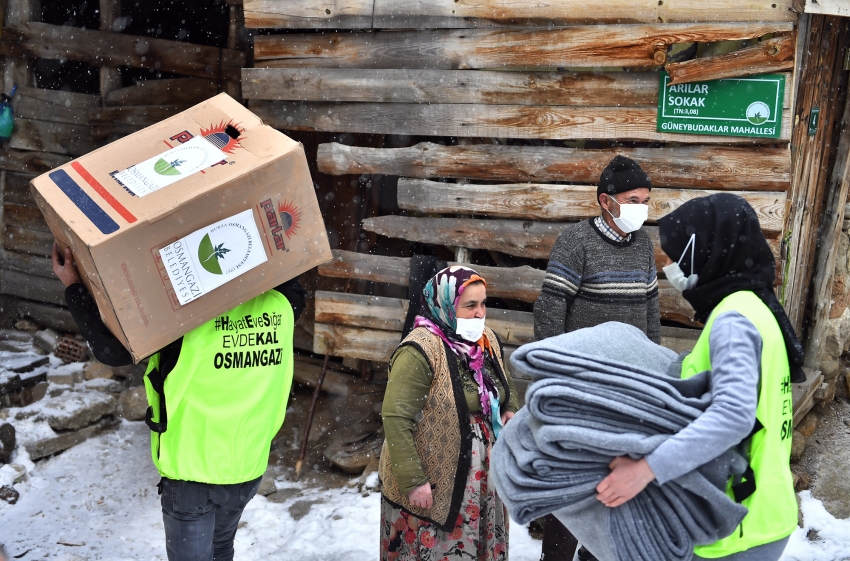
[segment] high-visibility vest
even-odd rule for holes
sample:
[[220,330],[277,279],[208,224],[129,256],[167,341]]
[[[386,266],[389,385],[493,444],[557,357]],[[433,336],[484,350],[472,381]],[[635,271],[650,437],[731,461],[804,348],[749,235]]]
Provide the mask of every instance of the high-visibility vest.
[[162,476],[171,479],[217,484],[243,483],[262,476],[267,466],[271,441],[283,423],[293,376],[293,311],[286,297],[273,289],[196,328],[184,336],[178,362],[163,381],[159,371],[160,355],[151,356],[144,382],[149,405],[147,421],[152,430],[151,445],[153,462]]
[[[715,318],[724,312],[735,311],[747,318],[757,329],[762,338],[761,367],[756,417],[762,428],[752,435],[749,447],[749,463],[754,475],[756,490],[740,502],[750,510],[736,531],[731,535],[712,544],[696,546],[695,553],[703,558],[719,558],[781,539],[792,533],[797,523],[797,505],[789,466],[793,428],[793,403],[789,364],[783,337],[774,315],[758,296],[749,291],[739,291],[728,296],[713,310],[693,350],[682,363],[682,378],[686,379],[700,372],[711,369],[710,350],[710,332]],[[731,478],[725,492],[735,500]]]

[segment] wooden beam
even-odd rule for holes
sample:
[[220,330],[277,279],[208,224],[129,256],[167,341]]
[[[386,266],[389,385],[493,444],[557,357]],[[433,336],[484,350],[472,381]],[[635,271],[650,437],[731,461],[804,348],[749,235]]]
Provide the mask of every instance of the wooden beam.
[[790,152],[787,148],[773,147],[748,148],[732,147],[680,146],[657,148],[618,148],[590,150],[541,146],[510,146],[486,144],[448,146],[427,142],[404,148],[370,148],[331,143],[319,144],[316,163],[320,172],[333,175],[383,174],[419,178],[441,177],[513,182],[546,182],[597,183],[602,172],[613,157],[620,154],[635,160],[651,178],[654,187],[697,187],[713,189],[786,190],[790,187]]
[[[489,220],[460,218],[418,217],[387,215],[363,220],[363,229],[379,235],[416,242],[501,252],[510,255],[535,259],[548,259],[556,239],[572,223],[513,220]],[[658,228],[654,226],[643,226],[643,230],[649,235],[654,247],[657,267],[660,273],[668,258],[661,249]],[[778,238],[772,237],[767,239],[775,258],[779,259],[780,244]]]
[[14,271],[0,269],[0,293],[45,303],[64,305],[65,301],[64,297],[65,287],[57,278],[38,277]]
[[722,55],[669,64],[665,68],[671,77],[670,85],[683,83],[753,75],[790,70],[794,68],[793,58],[796,42],[796,36],[792,34],[769,39],[757,45]]
[[606,140],[623,140],[717,144],[778,144],[788,142],[791,127],[789,110],[784,110],[780,138],[773,139],[664,133],[656,131],[657,107],[603,107],[492,105],[470,104],[341,103],[272,101],[255,100],[250,103],[250,109],[267,124],[278,129],[376,134],[399,134],[430,136]]
[[5,201],[4,197],[3,206],[3,212],[4,224],[12,228],[19,227],[46,232],[51,232],[40,210],[36,207],[19,205]]
[[[409,258],[388,257],[371,255],[334,249],[332,261],[319,266],[319,274],[323,276],[368,280],[373,282],[395,284],[408,287],[409,265]],[[512,299],[528,302],[534,302],[542,287],[545,271],[526,266],[516,268],[492,267],[472,265],[488,281],[488,294],[493,297]],[[662,279],[659,283],[659,296],[662,318],[693,326],[693,312],[689,304],[667,281]]]
[[99,66],[114,67],[125,66],[156,70],[210,79],[226,79],[239,80],[239,73],[246,60],[245,52],[201,45],[118,33],[39,23],[28,23],[5,28],[0,45],[0,55],[80,61]]
[[657,73],[525,72],[401,69],[253,68],[245,68],[242,73],[244,97],[250,99],[343,102],[487,104],[538,105],[635,106],[648,106],[657,104],[659,83]]
[[847,198],[850,191],[850,95],[847,94],[839,129],[840,134],[836,152],[836,158],[831,171],[827,188],[826,211],[821,224],[817,249],[816,271],[813,282],[813,292],[811,316],[806,348],[806,367],[819,368],[824,352],[824,345],[832,302],[833,282]]
[[[325,376],[322,386],[322,390],[330,394],[342,396],[346,396],[356,392],[351,391],[358,386],[358,380],[352,376],[341,373],[328,369],[325,374]],[[293,381],[314,388],[321,373],[321,366],[307,361],[297,353],[294,358]]]
[[50,152],[72,156],[80,156],[96,149],[103,144],[92,138],[91,127],[84,125],[77,125],[32,119],[18,119],[15,123],[14,133],[8,143],[9,148],[42,152]]
[[[401,178],[398,183],[398,204],[402,209],[426,213],[471,214],[539,220],[578,220],[598,215],[599,211],[595,186],[538,184],[506,184],[498,185],[452,184],[420,179]],[[752,205],[759,219],[762,229],[768,232],[778,232],[782,229],[785,212],[786,192],[754,192],[740,191],[734,193],[744,198]],[[714,191],[691,189],[670,189],[661,188],[652,190],[649,206],[649,221],[654,222],[687,201],[699,197],[711,195]]]
[[254,42],[254,67],[394,68],[466,69],[588,67],[644,67],[664,64],[668,45],[683,43],[754,39],[772,33],[788,32],[794,29],[791,22],[756,22],[752,23],[716,23],[649,25],[614,25],[524,30],[483,30],[385,31],[366,33],[295,34],[256,36]]
[[4,248],[10,251],[33,254],[43,256],[51,256],[54,238],[51,233],[38,230],[32,230],[24,228],[4,226],[5,230]]
[[124,106],[96,108],[88,111],[88,118],[92,124],[112,125],[127,125],[135,127],[147,127],[188,109],[187,105],[143,105],[139,106]]
[[[792,185],[786,231],[789,236],[784,264],[787,270],[782,288],[781,299],[793,326],[802,334],[806,309],[810,301],[810,293],[817,251],[818,233],[824,215],[835,126],[842,117],[843,106],[836,102],[843,93],[840,86],[846,83],[843,65],[845,52],[850,45],[850,20],[833,16],[812,15],[810,28],[803,38],[802,52],[797,55],[802,61],[798,80],[799,88],[796,100],[795,119],[799,124],[795,126],[792,141]],[[814,108],[819,110],[818,122],[811,135],[808,131]]]
[[[14,85],[23,86],[29,86],[33,83],[31,62],[24,57],[6,58],[3,68],[3,91],[9,93]],[[5,0],[5,21],[0,20],[4,27],[25,24],[38,18],[41,10],[40,2],[32,0]],[[5,38],[5,33],[0,31],[0,38]]]
[[104,104],[108,106],[120,106],[127,105],[131,106],[152,105],[194,105],[218,94],[218,86],[216,81],[198,78],[172,78],[159,80],[147,80],[139,82],[135,85],[111,91],[104,96]]
[[5,269],[39,277],[50,278],[54,276],[52,268],[52,262],[50,258],[34,255],[21,253],[17,253],[0,249],[0,269]]
[[[121,0],[99,0],[100,30],[108,32],[121,30],[114,28],[115,20],[121,16]],[[99,74],[100,82],[100,94],[104,97],[109,93],[122,87],[119,68],[100,68]]]
[[84,428],[69,432],[62,433],[57,436],[35,441],[29,442],[23,444],[27,451],[31,460],[37,460],[57,453],[70,448],[98,434],[107,428],[114,426],[118,422],[111,418],[106,418]]
[[401,332],[387,331],[356,327],[349,327],[327,324],[315,323],[314,328],[314,336],[313,353],[324,354],[368,360],[379,362],[386,362],[401,339]]
[[61,332],[65,332],[80,333],[79,326],[76,324],[67,308],[25,300],[18,300],[18,313],[20,317],[28,317],[35,321],[38,325],[45,327],[49,327]]
[[4,203],[10,203],[33,207],[38,207],[31,193],[29,182],[34,178],[35,175],[7,172],[3,191],[4,199]]
[[321,323],[338,324],[382,330],[399,331],[403,330],[408,304],[405,300],[375,296],[364,296],[353,294],[316,290],[315,295],[315,323]]
[[88,109],[101,106],[100,96],[61,91],[32,88],[20,88],[13,105],[16,118],[21,119],[33,119],[43,121],[81,125],[89,125]]
[[11,149],[7,147],[0,151],[0,169],[17,172],[37,175],[49,171],[66,163],[72,159],[68,156],[47,152]]
[[[558,0],[518,3],[514,0],[467,0],[463,2],[452,0],[413,0],[401,3],[393,0],[244,0],[246,26],[250,28],[327,29],[446,28],[466,28],[592,24],[722,21],[796,21],[792,0],[769,1],[699,0],[664,2],[640,0],[624,0],[606,1],[604,11],[594,4],[576,0]],[[833,3],[845,0],[826,0]]]
[[805,0],[805,6],[804,11],[807,13],[850,17],[850,0]]

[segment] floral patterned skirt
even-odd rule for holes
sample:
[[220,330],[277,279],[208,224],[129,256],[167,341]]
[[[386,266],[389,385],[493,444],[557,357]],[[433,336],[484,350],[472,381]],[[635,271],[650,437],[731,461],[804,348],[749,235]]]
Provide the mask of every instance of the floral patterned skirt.
[[490,561],[506,561],[508,557],[509,518],[506,509],[492,485],[489,478],[490,462],[489,454],[492,444],[492,433],[489,423],[479,414],[473,414],[470,419],[472,430],[471,464],[460,509],[454,530],[446,532],[431,524],[393,506],[382,497],[380,539],[380,561],[459,561],[463,560]]

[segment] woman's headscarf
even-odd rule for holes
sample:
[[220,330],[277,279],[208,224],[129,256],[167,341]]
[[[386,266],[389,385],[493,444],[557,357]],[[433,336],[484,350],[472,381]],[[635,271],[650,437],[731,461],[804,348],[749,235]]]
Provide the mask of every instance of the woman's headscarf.
[[422,314],[415,317],[414,327],[423,327],[441,338],[474,372],[474,378],[478,386],[479,397],[484,415],[490,415],[489,392],[496,394],[494,382],[484,370],[484,348],[490,348],[489,342],[484,335],[476,342],[465,341],[456,333],[457,319],[455,306],[466,287],[475,282],[482,282],[486,285],[486,281],[472,269],[461,266],[451,266],[440,271],[427,282],[423,290],[420,309]]
[[713,309],[726,297],[737,291],[752,291],[765,303],[776,318],[782,333],[788,355],[792,381],[799,382],[806,380],[803,371],[803,348],[782,306],[774,294],[773,287],[775,279],[775,259],[762,232],[756,213],[746,200],[734,194],[720,193],[688,201],[659,220],[660,242],[663,250],[672,260],[678,260],[683,253],[692,235],[695,234],[695,248],[692,264],[690,249],[681,259],[680,268],[687,276],[692,269],[698,276],[698,282],[692,289],[684,290],[682,294],[696,312],[695,319],[704,323]]

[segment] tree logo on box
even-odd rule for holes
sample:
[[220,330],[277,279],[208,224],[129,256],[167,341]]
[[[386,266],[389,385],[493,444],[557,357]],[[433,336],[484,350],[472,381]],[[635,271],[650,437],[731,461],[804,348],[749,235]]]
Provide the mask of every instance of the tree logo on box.
[[223,274],[219,260],[224,258],[226,253],[231,251],[224,247],[224,243],[214,246],[210,238],[209,233],[203,237],[198,249],[198,257],[200,262],[204,269],[214,274]]
[[769,106],[765,103],[757,100],[749,105],[746,110],[746,117],[749,122],[754,125],[760,125],[766,122],[770,117],[771,112]]
[[171,176],[176,175],[180,175],[181,173],[178,168],[187,161],[185,160],[176,159],[169,163],[169,162],[161,158],[154,164],[154,169],[158,174]]

